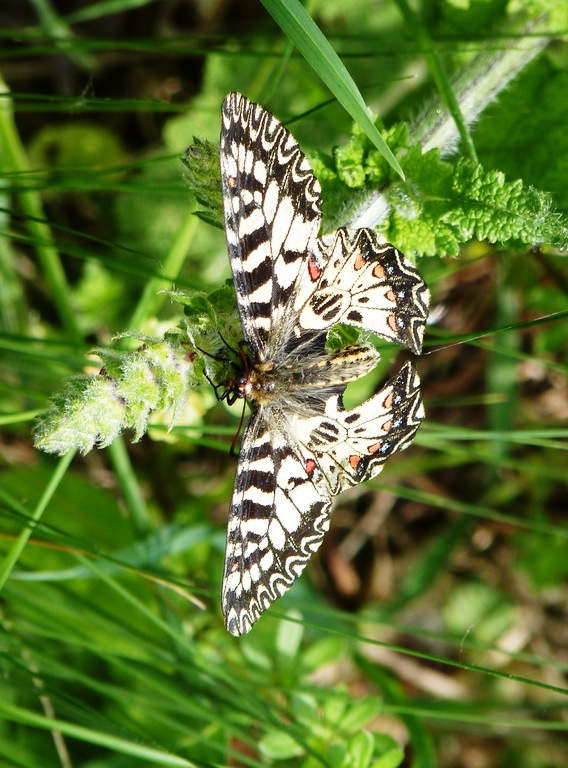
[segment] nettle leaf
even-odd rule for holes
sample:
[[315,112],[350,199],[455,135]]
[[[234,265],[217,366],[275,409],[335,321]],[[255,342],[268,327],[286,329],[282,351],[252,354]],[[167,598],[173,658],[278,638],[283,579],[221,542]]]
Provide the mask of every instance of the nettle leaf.
[[445,221],[456,225],[466,240],[474,237],[492,242],[532,245],[548,244],[563,248],[568,242],[568,230],[553,209],[552,197],[548,194],[525,185],[520,179],[508,183],[501,171],[484,171],[481,167],[461,158],[452,177],[452,189],[457,199],[462,198],[461,212],[458,206],[445,215]]
[[[398,174],[370,141],[367,136],[358,126],[354,126],[352,137],[348,142],[340,147],[334,148],[333,157],[336,177],[352,189],[361,189],[370,182],[377,185],[401,178]],[[379,121],[375,122],[392,151],[404,157],[402,150],[407,150],[409,139],[408,125],[399,122],[386,130]]]
[[[384,187],[401,178],[398,174],[358,127],[354,125],[352,137],[344,145],[334,148],[332,156],[321,153],[312,153],[309,158],[313,170],[322,188],[324,219],[323,231],[327,232],[344,225],[368,194],[369,190]],[[399,123],[386,130],[378,120],[377,126],[393,152],[402,159],[406,151],[409,133],[407,124]]]
[[439,158],[438,149],[421,154],[418,146],[410,149],[403,165],[408,180],[393,185],[386,195],[393,208],[385,235],[403,251],[431,255],[445,253],[456,256],[460,245],[474,237],[497,244],[513,246],[530,246],[547,244],[562,248],[568,243],[568,230],[555,209],[550,195],[523,184],[521,180],[507,181],[504,174],[497,170],[485,171],[480,165],[460,157],[454,164]]
[[423,154],[419,145],[414,145],[408,152],[403,163],[407,181],[394,183],[386,192],[385,196],[391,206],[391,214],[384,229],[385,236],[405,253],[420,253],[426,255],[446,254],[456,255],[459,248],[459,239],[455,226],[443,219],[444,215],[452,205],[452,167],[450,163],[442,161],[436,149]]
[[335,148],[334,153],[338,178],[347,186],[351,188],[359,188],[363,187],[366,181],[366,169],[364,163],[368,142],[365,136],[358,133],[344,146]]
[[454,164],[440,159],[437,149],[422,154],[417,146],[410,149],[403,165],[408,180],[395,183],[385,194],[392,207],[392,212],[384,233],[400,250],[428,255],[442,254],[457,255],[460,244],[474,238],[508,246],[531,246],[545,244],[565,249],[568,240],[568,227],[555,210],[550,194],[523,184],[521,180],[507,181],[504,174],[497,170],[485,171],[480,165],[460,157]]
[[441,159],[437,148],[423,153],[420,144],[409,145],[408,126],[399,123],[385,134],[395,152],[407,178],[403,181],[395,175],[361,132],[355,129],[352,139],[329,158],[319,155],[314,162],[314,169],[322,185],[326,219],[335,225],[344,223],[373,196],[383,197],[386,217],[379,227],[383,235],[405,253],[428,255],[458,255],[460,245],[474,237],[509,247],[547,244],[564,249],[568,243],[568,228],[555,209],[551,195],[516,180],[508,181],[500,170],[486,170],[480,165],[463,158]]

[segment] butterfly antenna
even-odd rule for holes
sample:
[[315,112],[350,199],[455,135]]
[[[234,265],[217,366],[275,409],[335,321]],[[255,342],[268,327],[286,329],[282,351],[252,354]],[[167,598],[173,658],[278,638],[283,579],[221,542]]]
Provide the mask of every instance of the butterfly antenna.
[[196,349],[201,353],[206,356],[219,362],[230,362],[226,356],[220,355],[215,355],[195,345],[195,349]]
[[228,343],[219,330],[216,330],[218,334],[226,348],[232,352],[236,357],[243,357],[242,347],[248,343],[244,340],[239,341],[238,349],[235,348]]

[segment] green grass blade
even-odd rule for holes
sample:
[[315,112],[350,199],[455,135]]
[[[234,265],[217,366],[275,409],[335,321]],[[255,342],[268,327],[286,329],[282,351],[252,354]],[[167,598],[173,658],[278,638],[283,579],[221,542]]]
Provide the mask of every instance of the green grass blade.
[[69,737],[79,739],[85,742],[98,745],[125,755],[130,755],[142,760],[151,762],[155,765],[185,768],[196,768],[195,763],[170,754],[164,751],[118,737],[110,734],[98,732],[92,729],[75,725],[71,723],[43,716],[25,709],[0,701],[0,712],[4,720],[36,727],[42,729],[55,730]]
[[445,72],[443,65],[427,32],[406,0],[396,0],[405,21],[414,34],[426,60],[432,77],[440,95],[454,121],[465,152],[474,163],[477,159],[475,148],[457,99],[450,81]]
[[[74,313],[69,300],[70,290],[58,253],[54,245],[49,227],[40,220],[44,218],[41,200],[38,193],[32,190],[28,191],[22,190],[18,194],[23,211],[28,218],[26,223],[31,238],[36,244],[36,252],[52,291],[53,298],[65,329],[75,342],[80,342],[81,336]],[[0,98],[0,144],[3,148],[5,171],[11,170],[20,173],[30,171],[26,154],[15,125],[11,101],[8,97],[9,88],[0,76],[0,95],[6,95],[6,98]]]
[[144,534],[151,530],[147,510],[141,490],[122,436],[119,436],[107,449],[117,477],[135,526],[139,534]]
[[30,519],[29,523],[20,534],[7,554],[0,566],[0,592],[3,587],[21,554],[35,526],[34,524],[40,520],[45,510],[57,488],[61,480],[65,474],[75,453],[71,451],[61,458],[58,463],[56,470],[51,480],[38,503]]
[[298,0],[262,0],[263,4],[281,28],[345,109],[362,129],[393,168],[404,178],[403,172],[398,162],[378,131],[370,117],[363,98],[347,69],[321,31]]
[[[177,276],[182,266],[198,227],[198,219],[189,211],[186,217],[172,241],[162,263],[162,270],[164,275]],[[165,295],[162,291],[165,278],[157,275],[146,282],[139,301],[128,323],[128,328],[135,331],[141,328],[145,320],[158,313],[159,308],[164,301]]]

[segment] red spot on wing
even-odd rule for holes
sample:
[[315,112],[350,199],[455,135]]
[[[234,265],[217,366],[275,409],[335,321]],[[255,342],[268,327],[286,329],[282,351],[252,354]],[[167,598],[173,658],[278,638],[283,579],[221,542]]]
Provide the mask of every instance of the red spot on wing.
[[236,181],[235,177],[230,176],[228,177],[227,178],[227,184],[229,187],[230,188],[235,188],[236,186]]
[[383,402],[383,405],[385,408],[390,410],[392,406],[394,400],[394,396],[392,390],[385,398]]
[[314,459],[308,459],[305,466],[306,472],[308,476],[311,476],[316,468],[317,465]]
[[396,302],[397,298],[397,294],[391,289],[385,295],[387,299],[388,300],[392,302]]
[[359,464],[361,459],[360,456],[355,455],[351,455],[348,460],[350,465],[353,469],[357,469],[358,464]]
[[311,280],[314,281],[318,280],[321,274],[321,269],[313,262],[311,255],[308,259],[308,270]]
[[394,334],[398,335],[398,330],[397,325],[396,318],[394,315],[390,315],[387,319],[387,323],[390,328]]
[[383,441],[378,441],[378,442],[368,447],[368,452],[372,454],[376,452],[380,449],[382,442]]
[[388,432],[392,428],[393,424],[392,420],[388,420],[390,421],[385,422],[382,426],[383,431]]
[[372,273],[374,277],[380,279],[384,278],[385,274],[385,270],[383,266],[381,264],[377,264],[373,269]]
[[354,264],[354,269],[357,271],[364,267],[366,263],[366,262],[363,256],[360,252],[357,252]]

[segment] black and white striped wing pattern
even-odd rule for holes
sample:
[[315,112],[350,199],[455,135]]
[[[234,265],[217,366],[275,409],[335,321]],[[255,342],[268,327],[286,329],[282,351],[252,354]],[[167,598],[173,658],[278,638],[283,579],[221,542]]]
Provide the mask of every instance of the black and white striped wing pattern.
[[261,409],[253,413],[243,436],[228,523],[222,603],[227,629],[233,636],[247,633],[264,610],[290,587],[319,546],[330,525],[331,496],[320,471],[310,467],[298,443],[292,439],[288,427],[277,423],[277,418],[266,419]]
[[346,488],[378,475],[387,457],[409,445],[424,415],[418,378],[410,363],[377,394],[348,412],[341,401],[346,384],[373,369],[379,355],[372,346],[351,347],[332,353],[325,352],[327,332],[338,323],[352,324],[420,352],[428,308],[428,291],[421,277],[401,253],[371,230],[340,230],[320,238],[320,186],[294,138],[272,114],[235,92],[223,102],[220,157],[228,248],[244,338],[250,355],[242,372],[231,383],[229,392],[248,399],[253,411],[242,440],[228,523],[222,605],[228,630],[234,635],[246,634],[266,608],[290,587],[319,546],[329,526],[332,498]]
[[282,330],[287,308],[293,300],[296,279],[308,252],[312,249],[321,225],[320,186],[307,160],[293,137],[274,116],[238,93],[230,93],[222,104],[222,126],[220,142],[220,160],[227,243],[238,305],[244,336],[255,358],[261,361],[277,356],[284,341]]

